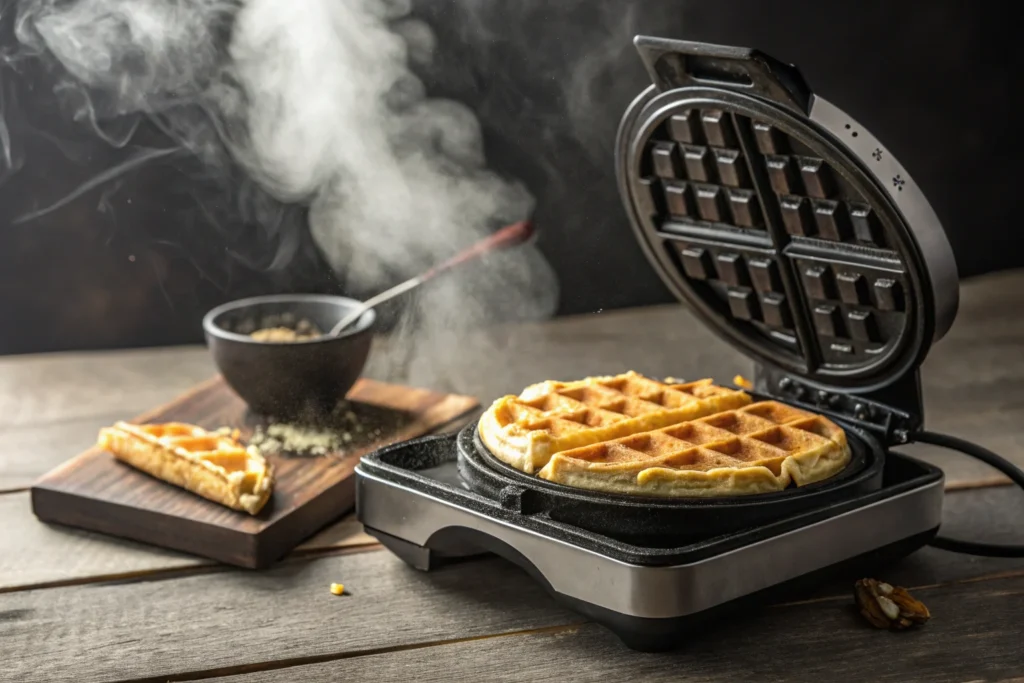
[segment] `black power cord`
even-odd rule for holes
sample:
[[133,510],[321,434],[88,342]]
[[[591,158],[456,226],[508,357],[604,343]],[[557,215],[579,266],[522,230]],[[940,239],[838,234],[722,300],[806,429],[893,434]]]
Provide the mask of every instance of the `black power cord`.
[[[929,444],[959,452],[982,461],[998,470],[1010,478],[1015,485],[1024,490],[1024,472],[1006,459],[979,445],[951,436],[925,431],[919,431],[910,435],[909,441]],[[995,557],[1024,557],[1024,545],[999,545],[974,542],[940,536],[936,536],[929,544],[934,547],[949,551],[980,556]]]

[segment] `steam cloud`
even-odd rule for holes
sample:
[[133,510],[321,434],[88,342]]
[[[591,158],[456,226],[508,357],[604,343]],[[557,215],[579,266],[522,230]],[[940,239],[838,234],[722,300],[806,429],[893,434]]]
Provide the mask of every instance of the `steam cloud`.
[[[21,48],[5,56],[15,69],[29,60],[43,63],[60,78],[56,91],[71,114],[113,147],[137,147],[133,140],[139,121],[147,118],[174,141],[169,149],[139,149],[120,167],[108,170],[76,191],[60,205],[155,157],[179,153],[198,157],[209,175],[220,177],[235,196],[238,211],[265,232],[278,234],[281,246],[272,267],[285,266],[290,256],[286,205],[308,205],[309,229],[320,251],[347,285],[360,291],[378,289],[425,268],[502,225],[529,216],[534,199],[522,185],[499,177],[486,167],[480,125],[472,111],[457,102],[430,98],[409,64],[429,64],[435,43],[430,27],[411,17],[408,2],[373,0],[75,0],[23,0],[16,4],[15,34]],[[550,316],[557,303],[557,280],[534,246],[488,257],[484,264],[439,281],[423,293],[401,329],[421,342],[414,355],[430,357],[424,381],[436,380],[461,331],[496,320]],[[0,125],[1,158],[11,167],[11,147],[6,127]],[[55,208],[43,207],[23,221]]]

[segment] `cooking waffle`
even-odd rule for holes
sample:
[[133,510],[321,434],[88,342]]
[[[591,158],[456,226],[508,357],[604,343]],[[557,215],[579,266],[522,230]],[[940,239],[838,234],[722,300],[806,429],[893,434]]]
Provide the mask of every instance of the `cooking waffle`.
[[829,478],[845,468],[851,457],[844,431],[827,419],[774,401],[764,401],[660,429],[636,433],[616,439],[560,452],[554,455],[539,473],[540,478],[571,486],[608,492],[660,496],[711,497],[744,495],[779,491],[792,484],[801,486]]
[[629,372],[618,376],[593,377],[573,382],[548,381],[528,387],[518,396],[508,396],[498,399],[481,418],[478,429],[482,441],[496,458],[530,475],[546,466],[553,454],[633,435],[747,405],[752,401],[745,392],[716,386],[708,379],[687,383],[661,382]]
[[273,486],[273,471],[261,455],[244,447],[237,439],[237,433],[209,432],[199,427],[181,423],[135,425],[119,422],[100,431],[98,443],[116,458],[159,479],[231,508],[256,515],[269,499]]

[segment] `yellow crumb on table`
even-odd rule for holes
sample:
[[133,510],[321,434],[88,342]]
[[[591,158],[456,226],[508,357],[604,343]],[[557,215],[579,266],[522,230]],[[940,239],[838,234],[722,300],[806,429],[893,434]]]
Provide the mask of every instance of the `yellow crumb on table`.
[[740,375],[736,375],[733,380],[733,383],[740,388],[748,391],[753,389],[753,384],[751,381]]
[[344,593],[344,585],[339,583],[331,583],[330,590],[332,594],[340,596]]

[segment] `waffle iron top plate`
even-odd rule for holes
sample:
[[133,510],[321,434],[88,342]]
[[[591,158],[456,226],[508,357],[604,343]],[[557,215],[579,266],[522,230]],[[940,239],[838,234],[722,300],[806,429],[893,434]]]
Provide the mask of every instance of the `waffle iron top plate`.
[[838,391],[869,392],[883,388],[917,369],[932,344],[950,328],[958,304],[958,278],[950,244],[926,198],[891,153],[850,117],[811,92],[796,69],[752,50],[640,37],[635,41],[654,83],[627,109],[617,139],[617,168],[620,191],[636,235],[662,280],[709,326],[751,358],[817,385]]

